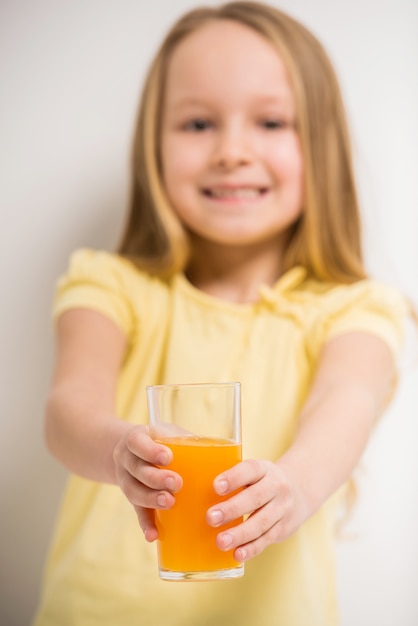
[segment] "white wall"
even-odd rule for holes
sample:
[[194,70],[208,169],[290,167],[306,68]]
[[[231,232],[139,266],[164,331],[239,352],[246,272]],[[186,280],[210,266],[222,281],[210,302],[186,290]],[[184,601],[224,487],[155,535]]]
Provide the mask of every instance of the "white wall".
[[[22,626],[29,623],[39,589],[42,565],[66,473],[45,451],[42,438],[43,403],[49,381],[52,358],[52,336],[49,318],[51,298],[56,277],[65,268],[69,252],[79,246],[113,247],[120,233],[127,192],[127,165],[130,139],[137,98],[145,68],[162,34],[177,15],[198,3],[191,0],[2,0],[0,4],[0,57],[1,85],[0,108],[0,209],[1,213],[0,278],[1,291],[0,430],[2,452],[0,458],[1,511],[0,524],[0,623],[4,626]],[[275,3],[304,21],[325,42],[339,72],[352,123],[366,223],[368,262],[374,273],[403,287],[418,301],[418,189],[416,178],[418,159],[418,3],[414,0],[353,0],[344,4],[330,0],[285,0]],[[418,622],[417,578],[418,574],[418,471],[417,438],[418,374],[409,367],[395,402],[381,424],[365,456],[358,509],[350,527],[357,537],[339,546],[339,579],[344,626],[415,626]]]

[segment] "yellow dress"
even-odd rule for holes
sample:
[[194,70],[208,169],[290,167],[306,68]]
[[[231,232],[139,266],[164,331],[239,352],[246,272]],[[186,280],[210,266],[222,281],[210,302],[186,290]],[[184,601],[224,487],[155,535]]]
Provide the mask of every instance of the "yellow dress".
[[[90,307],[109,317],[127,334],[128,348],[118,383],[117,415],[131,423],[147,423],[145,385],[162,383],[240,381],[242,388],[243,457],[277,460],[292,442],[300,408],[308,391],[321,346],[332,337],[351,330],[368,331],[381,337],[398,359],[406,305],[394,289],[367,279],[348,286],[335,286],[308,279],[300,266],[283,275],[274,287],[262,286],[257,304],[234,304],[206,295],[195,288],[180,274],[167,281],[151,278],[117,255],[84,249],[73,253],[68,271],[58,284],[54,308],[54,317],[73,307]],[[270,547],[245,565],[245,576],[237,581],[176,583],[159,581],[157,570],[156,545],[145,543],[133,509],[116,485],[99,484],[72,475],[62,503],[46,569],[42,596],[34,626],[334,626],[338,623],[334,555],[334,523],[337,498],[333,497],[287,541]]]

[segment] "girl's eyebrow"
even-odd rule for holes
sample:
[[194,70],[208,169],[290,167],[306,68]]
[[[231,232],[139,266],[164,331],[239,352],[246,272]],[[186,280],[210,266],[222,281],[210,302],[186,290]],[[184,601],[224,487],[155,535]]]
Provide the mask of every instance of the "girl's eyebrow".
[[284,105],[289,106],[293,104],[291,98],[291,94],[283,92],[280,93],[263,95],[255,99],[255,103],[263,105]]
[[190,107],[194,106],[199,107],[206,107],[210,106],[207,100],[201,99],[194,97],[185,96],[175,100],[171,105],[171,109],[175,110],[190,106]]
[[[215,105],[209,100],[206,98],[201,98],[194,96],[184,96],[175,100],[171,104],[171,109],[175,111],[182,108],[196,106],[194,107],[210,108]],[[254,98],[254,104],[259,105],[270,105],[291,106],[292,104],[289,94],[284,93],[276,94],[256,95]]]

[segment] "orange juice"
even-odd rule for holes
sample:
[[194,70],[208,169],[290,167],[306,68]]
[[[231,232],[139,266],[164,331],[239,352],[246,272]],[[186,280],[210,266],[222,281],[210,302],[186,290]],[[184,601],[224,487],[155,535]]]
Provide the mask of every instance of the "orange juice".
[[167,467],[180,474],[183,480],[183,487],[175,496],[176,502],[172,510],[156,510],[156,521],[159,532],[158,546],[160,567],[165,570],[184,572],[214,571],[238,567],[239,563],[233,557],[233,551],[223,552],[216,545],[216,535],[222,530],[237,524],[243,520],[235,520],[234,522],[216,529],[209,526],[206,520],[206,512],[212,506],[225,499],[215,493],[212,480],[220,473],[241,461],[241,445],[227,440],[187,437],[182,438],[158,439],[173,451],[173,462]]

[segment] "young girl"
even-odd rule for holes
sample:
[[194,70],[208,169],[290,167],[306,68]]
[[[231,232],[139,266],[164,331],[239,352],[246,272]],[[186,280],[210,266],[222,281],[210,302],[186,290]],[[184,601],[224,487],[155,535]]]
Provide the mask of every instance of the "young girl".
[[[362,263],[359,216],[345,115],[335,74],[320,44],[302,25],[276,9],[259,3],[234,2],[217,7],[190,11],[171,29],[152,65],[145,86],[134,140],[130,213],[118,254],[82,249],[73,254],[67,274],[59,281],[54,308],[57,338],[57,361],[46,413],[46,440],[51,451],[73,474],[64,499],[47,568],[36,626],[132,626],[137,624],[175,626],[330,626],[338,623],[334,569],[334,521],[344,488],[394,387],[406,305],[393,289],[368,279]],[[148,437],[145,386],[160,383],[233,381],[242,382],[244,461],[215,479],[214,490],[220,496],[245,488],[207,511],[207,523],[218,529],[217,548],[232,551],[237,560],[247,563],[244,578],[226,582],[172,584],[158,580],[154,510],[173,507],[183,478],[165,467],[170,462],[170,450]],[[244,516],[246,521],[227,531],[223,524]]]

